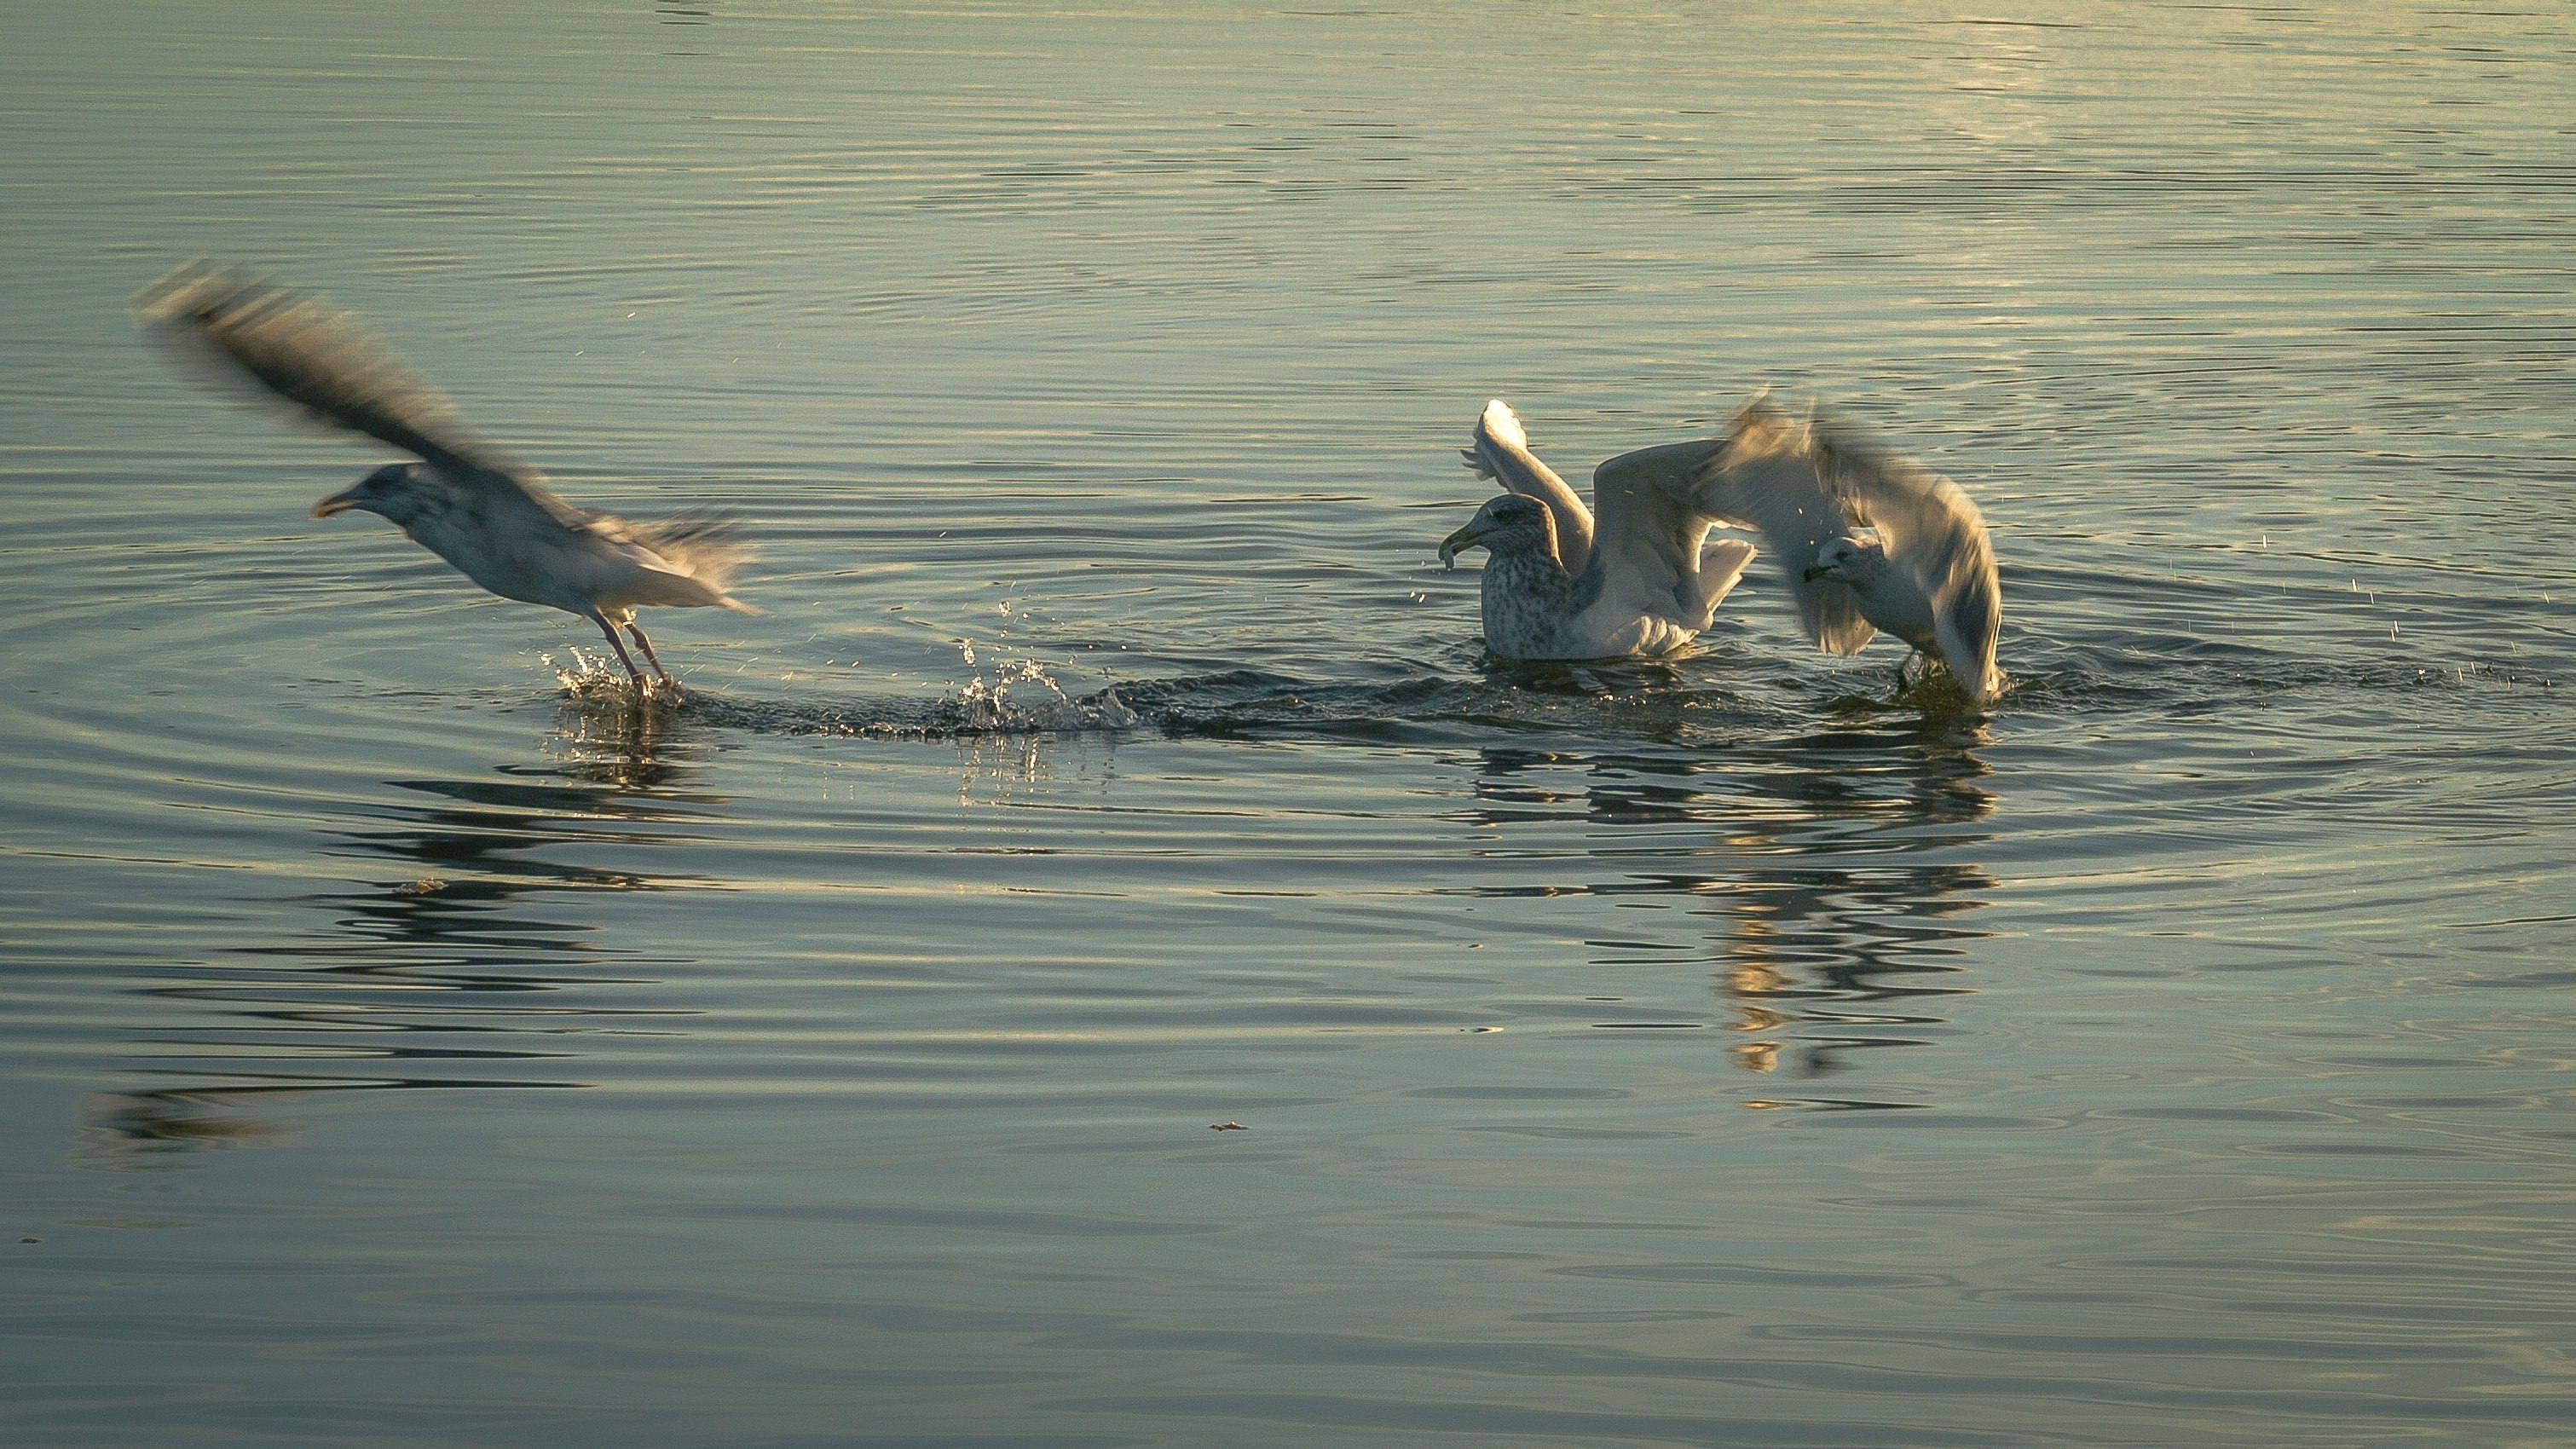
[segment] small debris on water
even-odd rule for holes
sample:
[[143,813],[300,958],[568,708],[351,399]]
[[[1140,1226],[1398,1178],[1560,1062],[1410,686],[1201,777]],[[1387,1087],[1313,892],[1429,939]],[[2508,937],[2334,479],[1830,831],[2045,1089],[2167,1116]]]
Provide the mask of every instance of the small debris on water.
[[1221,1131],[1239,1131],[1250,1130],[1244,1125],[1237,1121],[1230,1120],[1217,1124],[1210,1124],[1210,1130]]
[[448,883],[438,878],[422,878],[404,884],[396,888],[394,893],[399,896],[412,897],[426,896],[446,888]]

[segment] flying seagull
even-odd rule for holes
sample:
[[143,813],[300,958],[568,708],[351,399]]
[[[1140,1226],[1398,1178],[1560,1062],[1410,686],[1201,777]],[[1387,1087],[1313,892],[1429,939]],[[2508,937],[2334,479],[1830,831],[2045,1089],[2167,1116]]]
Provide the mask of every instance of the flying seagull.
[[307,420],[372,436],[421,460],[382,466],[349,488],[318,501],[312,512],[318,519],[354,509],[379,514],[491,593],[580,615],[598,625],[643,696],[653,690],[617,635],[621,626],[633,637],[663,687],[682,693],[633,616],[638,605],[715,606],[758,613],[729,594],[730,578],[749,555],[730,523],[699,511],[647,525],[576,508],[547,489],[542,474],[475,436],[449,401],[372,336],[354,315],[241,270],[193,262],[176,269],[136,296],[137,321],[202,356],[212,355],[282,399]]
[[1704,630],[1756,551],[1737,539],[1707,540],[1714,519],[1655,471],[1631,466],[1645,454],[1628,454],[1600,465],[1594,476],[1594,509],[1588,510],[1567,485],[1531,452],[1523,426],[1508,404],[1493,399],[1479,418],[1464,457],[1470,468],[1510,490],[1482,506],[1469,524],[1444,538],[1439,551],[1443,566],[1453,567],[1459,550],[1481,544],[1490,554],[1479,588],[1487,648],[1503,657],[1528,660],[1571,660],[1666,654],[1687,644]]
[[1470,466],[1509,489],[1441,545],[1444,564],[1463,546],[1484,541],[1495,556],[1482,584],[1488,647],[1513,658],[1571,658],[1667,652],[1703,629],[1753,552],[1738,539],[1705,540],[1713,524],[1758,532],[1788,582],[1806,634],[1828,652],[1850,655],[1883,629],[1945,663],[1971,697],[1988,702],[2001,688],[1993,657],[2000,607],[1992,552],[1979,511],[1955,484],[1819,418],[1793,421],[1759,394],[1738,415],[1726,436],[1647,447],[1610,459],[1594,472],[1596,519],[1563,481],[1529,452],[1519,421],[1502,402],[1490,402],[1465,453]]

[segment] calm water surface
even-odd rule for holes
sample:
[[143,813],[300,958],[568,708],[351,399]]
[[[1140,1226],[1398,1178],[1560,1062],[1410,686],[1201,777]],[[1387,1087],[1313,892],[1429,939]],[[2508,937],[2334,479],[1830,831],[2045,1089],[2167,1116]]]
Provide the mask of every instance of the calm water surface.
[[[0,522],[0,1436],[21,1445],[2560,1444],[2576,1418],[2575,977],[2576,493],[2576,19],[2566,10],[2400,5],[1701,8],[631,5],[387,7],[283,2],[26,9],[0,41]],[[1561,469],[1713,428],[1762,381],[1823,397],[1962,480],[1995,524],[2014,688],[1989,714],[1894,685],[1895,645],[1836,662],[1803,646],[1763,565],[1695,654],[1655,664],[1518,668],[1482,656],[1471,569],[1440,572],[1432,548],[1483,496],[1453,454],[1487,396],[1511,398]],[[188,255],[246,259],[353,305],[577,501],[638,512],[720,502],[759,530],[758,617],[665,615],[656,632],[700,698],[650,713],[578,676],[576,620],[487,599],[373,519],[304,516],[381,456],[211,399],[132,336],[125,296]]]

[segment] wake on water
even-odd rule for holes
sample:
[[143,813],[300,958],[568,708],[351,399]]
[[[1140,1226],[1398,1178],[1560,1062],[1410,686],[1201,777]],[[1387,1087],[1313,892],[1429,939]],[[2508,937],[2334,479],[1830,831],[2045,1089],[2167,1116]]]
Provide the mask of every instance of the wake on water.
[[916,738],[1025,733],[1071,733],[1118,730],[1146,722],[1121,697],[1116,685],[1080,697],[1069,695],[1036,660],[1022,660],[977,673],[947,697],[928,700],[874,700],[853,704],[794,703],[689,693],[677,698],[639,693],[624,668],[574,646],[568,663],[544,655],[566,693],[576,702],[598,702],[628,708],[686,708],[691,714],[768,732]]
[[1424,667],[1373,681],[1315,680],[1251,668],[1123,681],[1085,692],[1070,692],[1035,659],[993,663],[943,694],[788,698],[694,691],[679,697],[638,693],[621,665],[575,648],[564,661],[547,655],[570,705],[586,713],[644,714],[752,733],[916,740],[1121,733],[1141,728],[1180,737],[1298,739],[1386,745],[1479,746],[1502,736],[1633,742],[1707,750],[1815,725],[1818,704],[1841,727],[1884,713],[1900,721],[1972,711],[1964,697],[1877,701],[1849,697],[1841,688],[1784,701],[1659,660],[1532,664],[1490,659],[1468,676]]
[[730,692],[640,698],[622,666],[574,647],[565,664],[547,656],[571,704],[586,709],[683,711],[691,722],[758,733],[915,739],[1110,733],[1144,728],[1175,736],[1332,740],[1390,745],[1479,746],[1499,735],[1718,749],[1823,730],[1914,733],[2024,718],[2103,714],[2174,718],[2305,700],[2313,709],[2362,704],[2385,711],[2394,692],[2436,721],[2457,708],[2440,700],[2463,694],[2556,717],[2563,694],[2543,657],[2433,664],[2405,649],[2380,658],[2337,658],[2248,638],[2138,628],[2094,639],[2012,630],[2016,667],[1993,707],[1979,708],[1939,670],[1900,673],[1887,653],[1840,662],[1802,653],[1774,657],[1721,644],[1671,658],[1524,664],[1464,649],[1451,658],[1382,668],[1374,679],[1311,679],[1250,667],[1115,682],[1090,691],[1068,691],[1040,660],[978,662],[971,643],[958,646],[971,677],[941,694],[760,697]]

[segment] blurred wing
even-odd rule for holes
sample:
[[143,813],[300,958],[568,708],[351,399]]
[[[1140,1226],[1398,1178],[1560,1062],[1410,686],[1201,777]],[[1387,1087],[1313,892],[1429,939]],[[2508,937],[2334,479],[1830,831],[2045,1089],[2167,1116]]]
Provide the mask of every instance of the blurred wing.
[[194,262],[179,267],[137,295],[134,305],[138,323],[185,348],[194,360],[219,359],[230,368],[217,376],[247,376],[310,421],[371,436],[429,461],[453,486],[482,495],[477,501],[500,514],[533,508],[567,527],[580,528],[589,516],[546,491],[539,473],[475,437],[451,402],[368,333],[354,315],[245,271]]
[[1965,591],[1951,607],[1935,609],[1935,630],[1942,654],[1954,677],[1979,703],[1989,702],[2001,691],[2002,679],[1993,661],[2000,621],[2000,598],[1990,576],[1983,587]]
[[1596,468],[1593,480],[1597,535],[1595,567],[1601,595],[1665,617],[1689,620],[1704,613],[1699,577],[1703,543],[1718,514],[1700,503],[1694,481],[1703,465],[1723,444],[1716,440],[1700,440],[1641,449],[1612,458]]
[[1911,579],[1930,601],[1943,656],[1957,679],[1982,701],[1995,690],[1994,651],[2000,619],[1998,572],[1982,514],[1960,487],[1911,459],[1883,451],[1843,427],[1819,421],[1812,426],[1819,472],[1855,519],[1877,530],[1892,566]]
[[1525,430],[1513,410],[1500,399],[1489,401],[1474,430],[1471,447],[1460,450],[1468,466],[1480,476],[1500,483],[1507,491],[1542,502],[1553,516],[1561,561],[1569,574],[1580,575],[1589,563],[1594,543],[1594,518],[1564,480],[1530,452]]
[[738,526],[729,515],[701,508],[649,523],[636,523],[597,514],[591,530],[618,543],[633,542],[649,550],[660,560],[660,571],[688,579],[707,596],[701,600],[743,612],[762,612],[730,596],[733,576],[753,555]]
[[1803,630],[1825,651],[1846,656],[1867,644],[1877,631],[1861,614],[1849,585],[1833,579],[1807,579],[1806,572],[1827,542],[1850,535],[1851,522],[1819,469],[1806,425],[1792,422],[1759,394],[1740,411],[1725,441],[1706,445],[1688,485],[1697,507],[1730,525],[1758,532],[1797,606]]

